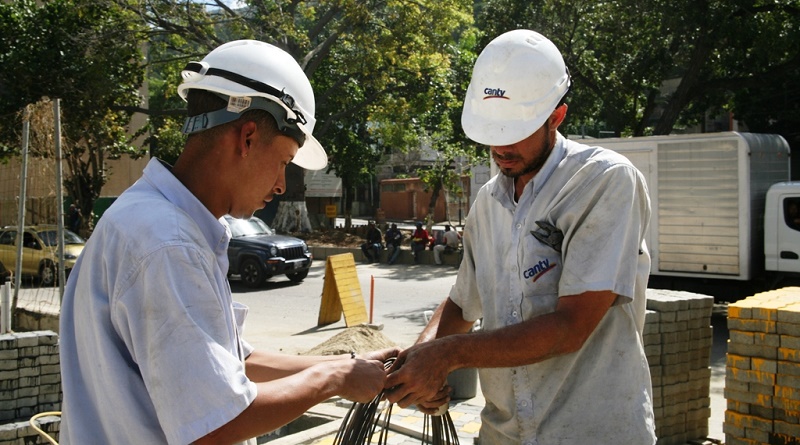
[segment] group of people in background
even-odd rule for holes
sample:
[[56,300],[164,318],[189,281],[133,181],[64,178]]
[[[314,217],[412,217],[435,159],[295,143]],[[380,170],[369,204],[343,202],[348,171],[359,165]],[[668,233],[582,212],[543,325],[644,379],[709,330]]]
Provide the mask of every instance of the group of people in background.
[[[411,233],[410,245],[415,264],[420,263],[420,253],[428,248],[433,251],[435,263],[440,266],[443,262],[441,254],[458,251],[461,235],[449,225],[444,225],[444,232],[438,231],[432,237],[424,227],[422,222],[417,222],[415,230]],[[394,264],[398,259],[404,237],[396,223],[392,223],[384,236],[374,221],[369,221],[364,243],[360,246],[367,263],[380,262],[381,251],[386,248],[388,252],[388,264]]]

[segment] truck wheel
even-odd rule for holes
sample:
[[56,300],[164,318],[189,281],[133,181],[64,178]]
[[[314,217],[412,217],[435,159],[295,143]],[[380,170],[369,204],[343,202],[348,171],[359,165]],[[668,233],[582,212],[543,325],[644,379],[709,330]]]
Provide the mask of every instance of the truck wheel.
[[307,270],[299,272],[286,274],[287,277],[293,282],[294,282],[298,283],[303,281],[307,276],[309,272],[308,270]]
[[266,279],[266,274],[263,265],[257,260],[253,258],[249,258],[242,261],[240,268],[240,275],[242,280],[248,287],[257,288],[262,286]]
[[50,287],[56,284],[56,270],[55,265],[49,262],[45,262],[40,265],[39,272],[39,278],[40,286],[46,287]]

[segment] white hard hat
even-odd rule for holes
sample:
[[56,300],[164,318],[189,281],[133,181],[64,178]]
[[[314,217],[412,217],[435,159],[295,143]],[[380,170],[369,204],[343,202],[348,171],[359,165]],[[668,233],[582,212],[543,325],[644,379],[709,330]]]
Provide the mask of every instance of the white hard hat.
[[560,52],[552,42],[537,32],[529,30],[514,30],[503,34],[491,41],[480,54],[474,66],[471,81],[467,90],[462,115],[462,125],[467,137],[479,143],[492,146],[509,145],[523,140],[538,130],[552,113],[569,88],[570,77]]
[[301,146],[292,162],[305,169],[318,170],[327,166],[327,155],[321,145],[312,135],[315,122],[315,100],[311,84],[302,69],[292,56],[276,46],[253,40],[237,40],[222,45],[213,50],[200,62],[190,62],[181,73],[184,81],[178,88],[179,95],[186,100],[189,89],[201,89],[216,93],[229,103],[226,108],[187,118],[182,132],[191,134],[235,120],[244,112],[253,109],[263,109],[274,116],[280,131],[296,139]]

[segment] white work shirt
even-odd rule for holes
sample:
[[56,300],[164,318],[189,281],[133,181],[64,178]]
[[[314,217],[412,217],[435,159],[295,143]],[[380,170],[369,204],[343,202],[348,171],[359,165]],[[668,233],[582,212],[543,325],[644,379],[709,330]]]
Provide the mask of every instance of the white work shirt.
[[459,243],[459,239],[458,235],[455,231],[451,230],[449,231],[445,231],[443,235],[444,245],[454,248],[457,248]]
[[[656,443],[649,369],[641,337],[644,322],[646,282],[651,262],[643,241],[650,214],[650,205],[643,176],[621,155],[596,147],[590,147],[566,140],[559,134],[555,147],[542,169],[527,185],[515,204],[513,180],[499,174],[482,187],[468,216],[463,236],[464,258],[449,297],[462,308],[466,321],[483,317],[483,329],[492,330],[520,323],[555,310],[559,296],[576,295],[588,291],[612,290],[619,297],[580,350],[524,367],[480,369],[481,387],[487,403],[482,413],[481,443],[496,445],[508,444],[569,445],[580,444],[611,445],[626,444],[647,445]],[[563,233],[563,241],[553,247],[533,236],[532,231],[545,232],[536,221],[550,223]]]
[[227,252],[230,232],[155,158],[146,167],[142,178],[121,195],[101,218],[69,278],[64,296],[60,324],[60,345],[62,380],[64,398],[60,442],[64,444],[189,444],[224,425],[240,414],[256,398],[257,386],[245,376],[243,360],[253,349],[240,338],[246,307],[234,305],[226,276],[228,267]]

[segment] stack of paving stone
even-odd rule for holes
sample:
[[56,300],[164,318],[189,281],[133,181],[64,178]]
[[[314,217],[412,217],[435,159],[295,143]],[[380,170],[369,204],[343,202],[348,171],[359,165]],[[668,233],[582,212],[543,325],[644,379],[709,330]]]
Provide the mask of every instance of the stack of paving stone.
[[751,445],[760,444],[779,445],[800,444],[800,288],[792,287],[761,293],[729,305],[728,310],[728,323],[730,339],[728,345],[725,388],[727,408],[723,425],[727,445]]
[[706,438],[708,434],[708,421],[710,417],[710,359],[713,342],[711,322],[714,301],[712,296],[684,292],[647,289],[647,309],[643,340],[650,368],[653,386],[654,408],[658,445],[682,445],[688,441]]
[[[59,366],[58,335],[51,331],[35,331],[4,334],[0,334],[0,445],[37,443],[38,433],[29,426],[28,421],[33,415],[46,411],[59,411],[61,406],[61,378]],[[53,422],[52,418],[41,422],[44,430],[52,433],[58,430],[58,422]]]

